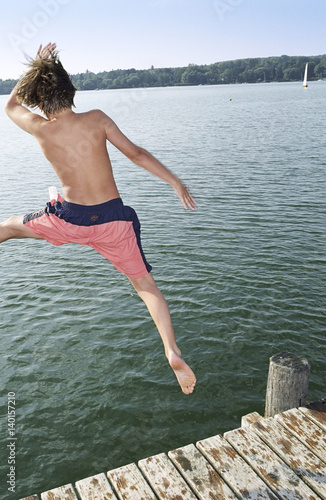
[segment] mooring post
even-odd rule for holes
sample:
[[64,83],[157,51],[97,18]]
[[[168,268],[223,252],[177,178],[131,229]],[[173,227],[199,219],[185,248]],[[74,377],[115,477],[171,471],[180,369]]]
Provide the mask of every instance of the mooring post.
[[272,417],[277,414],[293,408],[305,405],[308,388],[310,370],[310,366],[307,360],[302,356],[286,352],[282,352],[271,357],[270,361],[268,378],[266,396],[265,417]]

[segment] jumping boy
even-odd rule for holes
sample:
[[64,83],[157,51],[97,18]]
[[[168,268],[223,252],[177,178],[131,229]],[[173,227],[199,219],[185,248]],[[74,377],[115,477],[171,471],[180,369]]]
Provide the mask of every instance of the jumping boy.
[[[36,138],[45,156],[52,166],[61,184],[63,197],[56,195],[43,209],[28,215],[11,217],[0,225],[0,242],[15,238],[25,238],[44,239],[55,245],[59,245],[72,242],[91,246],[109,260],[121,272],[126,275],[147,307],[155,323],[163,342],[166,356],[184,393],[189,394],[193,392],[196,382],[194,373],[181,357],[181,352],[177,345],[167,303],[150,273],[151,269],[143,253],[140,240],[140,225],[135,211],[122,203],[114,178],[106,144],[107,139],[132,161],[171,185],[185,208],[195,209],[194,199],[181,181],[146,150],[132,143],[109,117],[100,110],[94,110],[84,113],[73,113],[75,88],[57,56],[56,45],[50,43],[44,47],[40,46],[35,59],[30,61],[28,70],[12,91],[6,104],[6,113],[15,124]],[[23,104],[32,108],[40,107],[44,116],[31,112]]]

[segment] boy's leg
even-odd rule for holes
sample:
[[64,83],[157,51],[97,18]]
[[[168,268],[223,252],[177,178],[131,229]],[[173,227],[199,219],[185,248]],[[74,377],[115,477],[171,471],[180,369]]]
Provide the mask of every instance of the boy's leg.
[[26,238],[43,239],[42,237],[36,234],[26,226],[23,223],[23,216],[13,216],[8,219],[2,223],[0,223],[0,243],[7,240],[17,238]]
[[185,394],[189,394],[193,392],[196,382],[196,377],[190,368],[181,357],[181,352],[177,345],[168,306],[164,297],[158,288],[151,274],[150,273],[140,278],[134,279],[129,278],[136,291],[145,303],[156,325],[164,345],[165,353],[170,365],[174,371],[182,390]]

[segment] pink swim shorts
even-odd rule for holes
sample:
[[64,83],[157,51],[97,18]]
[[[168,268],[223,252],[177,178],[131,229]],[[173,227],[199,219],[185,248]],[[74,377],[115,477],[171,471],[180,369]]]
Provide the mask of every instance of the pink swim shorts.
[[147,262],[141,246],[140,233],[140,224],[135,210],[123,204],[121,198],[113,199],[105,203],[91,206],[74,204],[66,201],[59,195],[57,201],[53,200],[43,209],[25,216],[23,222],[35,233],[54,245],[61,245],[71,243],[76,243],[92,247],[107,259],[121,272],[130,278],[139,278],[149,273],[152,268]]

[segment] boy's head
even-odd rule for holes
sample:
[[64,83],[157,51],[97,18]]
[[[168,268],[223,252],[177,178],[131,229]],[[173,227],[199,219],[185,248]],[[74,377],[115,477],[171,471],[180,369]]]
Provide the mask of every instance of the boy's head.
[[58,58],[57,52],[52,52],[49,58],[38,57],[30,61],[28,65],[29,69],[24,75],[18,84],[17,91],[17,96],[19,101],[27,106],[32,108],[39,107],[47,115],[58,113],[67,108],[71,109],[74,104],[73,100],[76,90],[70,79],[68,74]]

